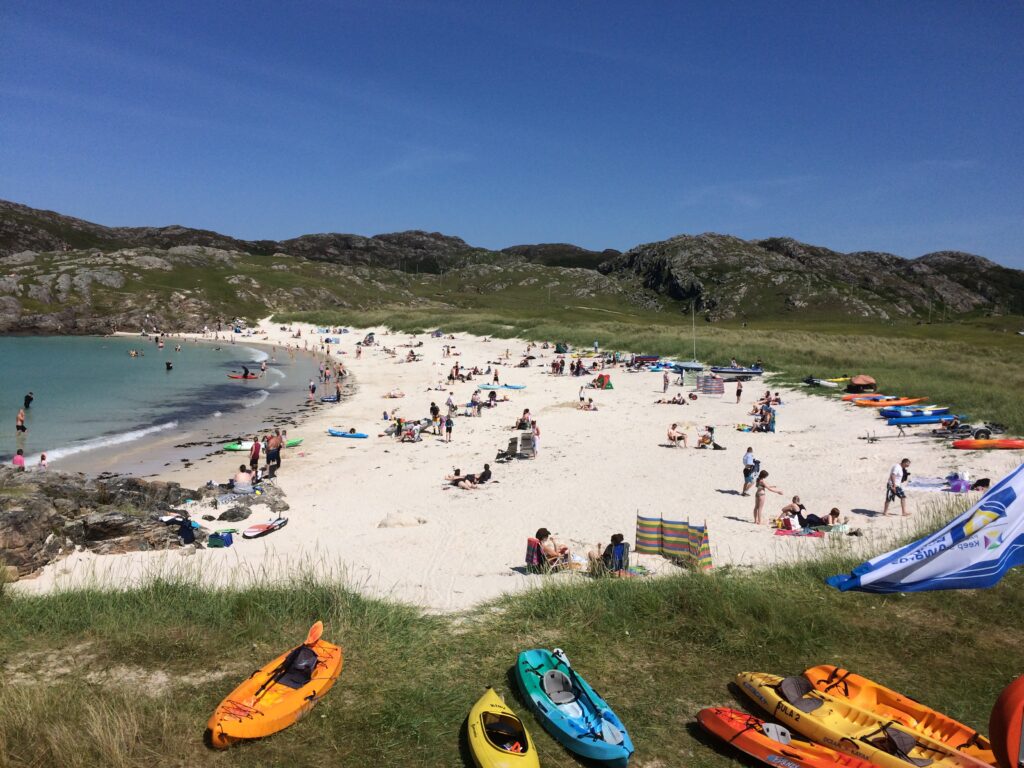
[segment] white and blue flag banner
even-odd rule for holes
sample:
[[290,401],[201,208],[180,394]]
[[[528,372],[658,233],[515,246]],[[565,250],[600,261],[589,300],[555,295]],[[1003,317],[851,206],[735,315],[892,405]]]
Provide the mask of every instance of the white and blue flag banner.
[[849,574],[836,575],[827,580],[828,584],[843,591],[851,590],[886,593],[950,589],[971,589],[992,587],[1013,567],[1024,564],[1024,463],[1014,471],[994,485],[975,505],[937,532],[891,552],[876,557],[858,566]]

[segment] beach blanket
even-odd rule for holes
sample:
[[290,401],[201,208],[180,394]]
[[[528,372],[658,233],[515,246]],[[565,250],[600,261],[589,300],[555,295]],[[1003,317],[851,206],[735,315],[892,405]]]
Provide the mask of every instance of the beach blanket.
[[791,530],[781,529],[776,529],[773,535],[780,536],[789,536],[802,537],[821,538],[825,536],[824,531],[804,529]]
[[943,478],[914,478],[905,483],[903,487],[908,490],[931,492],[940,492],[949,490],[949,482]]

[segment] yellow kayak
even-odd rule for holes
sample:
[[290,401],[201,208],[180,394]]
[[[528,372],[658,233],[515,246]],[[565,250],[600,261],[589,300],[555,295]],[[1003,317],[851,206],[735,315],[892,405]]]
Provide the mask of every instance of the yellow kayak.
[[254,673],[223,700],[208,720],[207,740],[212,747],[223,749],[238,741],[264,737],[277,732],[302,719],[331,688],[340,675],[343,662],[342,648],[321,639],[323,624],[318,621],[313,626],[303,644],[282,654]]
[[837,377],[833,378],[824,379],[827,381],[837,383],[844,383],[850,381],[851,377]]
[[804,675],[816,689],[835,697],[844,699],[856,707],[876,713],[879,717],[895,721],[932,741],[962,752],[991,765],[997,764],[989,740],[981,734],[958,721],[868,679],[844,669],[829,665],[821,665],[805,670]]
[[769,674],[744,672],[737,675],[736,681],[742,691],[775,719],[821,745],[854,755],[883,768],[908,768],[908,765],[933,768],[991,768],[987,764],[969,755],[935,743],[890,718],[855,707],[847,701],[815,689],[805,677],[781,677]]
[[471,709],[467,722],[467,732],[469,745],[475,764],[479,768],[539,768],[540,764],[534,743],[523,723],[505,704],[492,688],[488,687],[484,693]]

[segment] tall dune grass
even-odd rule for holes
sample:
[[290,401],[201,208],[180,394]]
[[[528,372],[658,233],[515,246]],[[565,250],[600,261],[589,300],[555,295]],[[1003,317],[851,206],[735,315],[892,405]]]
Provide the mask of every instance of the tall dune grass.
[[[426,616],[413,607],[362,597],[343,583],[321,579],[308,570],[239,588],[211,588],[193,579],[156,579],[136,589],[82,589],[45,596],[0,595],[0,653],[5,671],[0,681],[0,766],[104,766],[159,768],[176,766],[333,765],[434,767],[471,765],[459,734],[468,709],[487,685],[494,685],[527,721],[546,767],[579,765],[530,718],[508,675],[519,651],[536,646],[563,648],[579,671],[608,699],[633,732],[637,766],[682,765],[722,768],[735,762],[729,750],[709,747],[691,727],[695,711],[710,704],[744,705],[728,688],[736,671],[759,670],[790,674],[819,663],[843,664],[983,730],[995,695],[1024,665],[1020,629],[1024,624],[1024,572],[1013,572],[992,590],[881,596],[838,592],[823,585],[824,577],[850,568],[858,560],[838,546],[809,561],[757,570],[727,569],[657,578],[574,580],[537,576],[538,587],[453,616]],[[345,666],[337,686],[305,721],[271,738],[215,754],[201,746],[206,720],[220,699],[253,670],[299,640],[318,617],[326,622],[326,637],[344,646]],[[938,501],[902,538],[915,537],[962,510],[962,500]]]

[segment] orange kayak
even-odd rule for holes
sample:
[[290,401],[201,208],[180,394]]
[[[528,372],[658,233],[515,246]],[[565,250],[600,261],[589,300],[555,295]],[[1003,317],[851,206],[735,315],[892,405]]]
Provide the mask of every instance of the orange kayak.
[[754,758],[773,766],[788,768],[877,768],[874,764],[855,756],[836,751],[812,742],[786,731],[781,740],[769,736],[765,729],[765,721],[741,711],[719,707],[702,709],[697,715],[697,720],[704,729]]
[[282,654],[254,673],[223,700],[208,721],[207,737],[210,745],[219,749],[226,748],[236,741],[264,737],[282,730],[303,718],[334,684],[341,672],[343,661],[342,648],[321,639],[322,623],[317,621],[303,644]]
[[841,399],[844,401],[868,400],[895,399],[896,396],[881,395],[874,393],[858,393],[854,394],[849,394],[843,395]]
[[994,753],[1001,768],[1014,768],[1024,764],[1024,674],[1007,686],[996,701],[990,717],[989,728]]
[[918,398],[900,398],[888,400],[873,401],[863,400],[857,400],[853,403],[859,407],[873,407],[877,408],[886,407],[897,407],[919,403],[929,399],[926,397],[920,397]]
[[952,718],[866,678],[844,669],[830,665],[821,665],[805,670],[804,675],[817,690],[835,697],[844,699],[856,707],[876,714],[882,718],[893,721],[920,735],[991,765],[996,763],[989,740],[978,732]]
[[967,450],[989,450],[993,449],[1012,450],[1017,450],[1024,449],[1024,439],[964,439],[953,441],[952,447],[956,449]]

